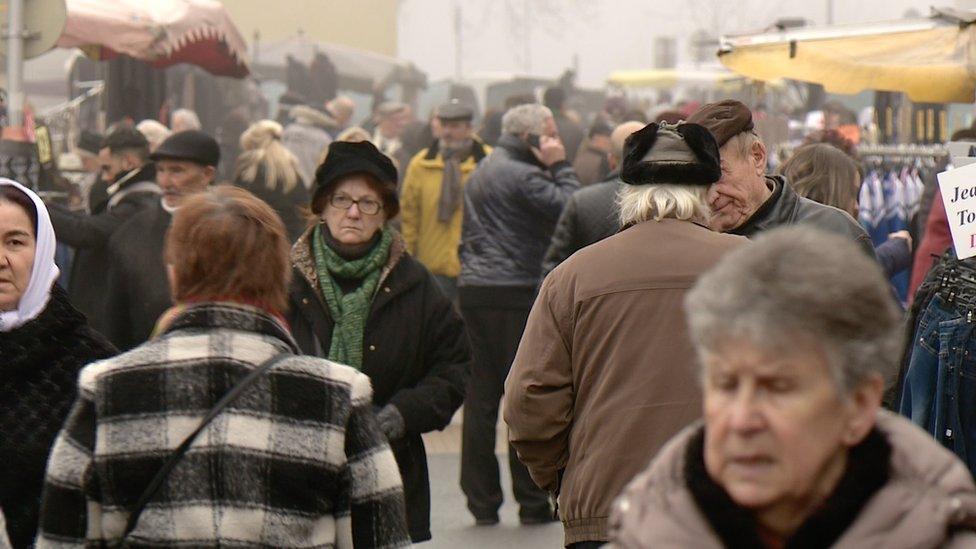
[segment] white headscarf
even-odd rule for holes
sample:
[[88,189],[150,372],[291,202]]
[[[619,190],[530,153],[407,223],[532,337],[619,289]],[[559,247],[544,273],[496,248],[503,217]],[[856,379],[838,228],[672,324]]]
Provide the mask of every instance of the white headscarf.
[[17,309],[0,313],[0,332],[11,331],[37,318],[47,305],[49,300],[52,286],[60,274],[54,260],[56,245],[55,233],[47,210],[42,200],[33,191],[10,179],[0,178],[0,186],[11,186],[21,191],[33,201],[37,215],[36,244],[34,260],[30,279],[26,290],[20,299]]

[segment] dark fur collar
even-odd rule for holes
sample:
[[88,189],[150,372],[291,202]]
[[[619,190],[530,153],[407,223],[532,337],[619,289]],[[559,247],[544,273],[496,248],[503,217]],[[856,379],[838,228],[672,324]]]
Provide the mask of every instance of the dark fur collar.
[[[872,496],[889,481],[891,446],[878,430],[874,429],[862,443],[851,449],[847,468],[833,493],[815,513],[811,515],[785,543],[785,549],[826,548],[832,546],[852,524]],[[736,505],[726,491],[709,477],[704,464],[704,428],[691,439],[685,458],[685,479],[697,505],[716,534],[727,548],[760,548],[765,546],[760,540],[754,517],[751,512]]]

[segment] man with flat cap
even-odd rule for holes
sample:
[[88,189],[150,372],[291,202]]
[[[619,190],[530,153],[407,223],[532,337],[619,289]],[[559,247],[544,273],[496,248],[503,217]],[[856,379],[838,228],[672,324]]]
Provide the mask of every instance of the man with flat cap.
[[667,125],[649,124],[625,140],[619,197],[621,232],[580,250],[563,262],[546,277],[533,306],[505,387],[504,418],[510,429],[510,440],[537,485],[557,495],[567,548],[582,549],[598,547],[608,540],[608,518],[612,502],[630,479],[642,470],[669,438],[701,416],[697,365],[684,318],[683,298],[699,277],[726,253],[748,242],[745,238],[709,231],[708,187],[721,178],[718,148],[708,130],[696,124]]
[[109,241],[108,292],[106,296],[106,336],[122,351],[135,347],[149,338],[160,315],[171,306],[170,292],[163,256],[165,236],[172,219],[172,214],[192,195],[204,191],[214,182],[220,157],[219,145],[213,137],[199,130],[187,130],[173,134],[164,141],[151,156],[156,166],[157,183],[162,191],[162,198],[154,205],[135,215],[119,228]]
[[689,117],[688,122],[702,125],[711,132],[720,148],[722,178],[709,189],[709,203],[712,209],[711,227],[715,230],[750,237],[764,231],[783,225],[806,224],[851,238],[873,257],[874,249],[871,239],[861,226],[846,212],[799,196],[781,175],[766,175],[767,153],[765,145],[755,131],[751,111],[743,103],[733,100],[725,100],[704,105]]
[[437,117],[442,129],[439,139],[413,157],[407,168],[401,193],[401,227],[408,251],[429,269],[446,295],[453,301],[457,297],[456,281],[460,271],[458,248],[461,239],[463,189],[468,177],[491,150],[473,134],[472,122],[474,114],[473,109],[456,101],[438,107]]

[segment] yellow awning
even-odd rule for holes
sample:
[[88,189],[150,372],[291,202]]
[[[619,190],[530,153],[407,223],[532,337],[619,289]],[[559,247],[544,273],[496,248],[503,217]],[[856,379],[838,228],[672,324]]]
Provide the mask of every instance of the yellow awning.
[[876,90],[906,92],[913,101],[943,103],[948,102],[973,103],[976,98],[976,73],[973,66],[976,28],[967,22],[940,14],[928,19],[862,26],[801,30],[724,39],[720,60],[726,67],[743,76],[764,81],[785,78],[822,84],[829,93],[854,94],[866,90]]
[[617,87],[636,88],[670,89],[682,84],[693,85],[715,86],[732,82],[738,80],[742,80],[741,76],[725,70],[671,69],[650,69],[648,70],[629,70],[612,72],[609,76],[608,83]]

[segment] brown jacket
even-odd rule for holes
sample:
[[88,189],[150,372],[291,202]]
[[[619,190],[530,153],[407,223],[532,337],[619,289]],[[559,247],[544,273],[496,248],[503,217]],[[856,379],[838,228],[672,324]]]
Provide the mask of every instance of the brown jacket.
[[607,521],[612,501],[634,475],[641,471],[670,437],[701,416],[701,399],[692,347],[686,332],[682,299],[700,275],[711,267],[725,253],[746,242],[745,238],[715,233],[689,222],[669,220],[640,223],[576,253],[546,277],[535,303],[505,387],[506,400],[504,418],[510,428],[510,440],[538,486],[559,493],[560,514],[566,530],[566,543],[607,540]]
[[[976,547],[976,487],[966,467],[952,454],[921,430],[900,416],[880,411],[877,428],[891,446],[889,479],[861,510],[856,519],[832,547],[839,549],[924,549],[937,547],[964,548]],[[685,471],[687,446],[703,427],[699,424],[688,428],[667,445],[650,467],[631,482],[614,506],[611,529],[612,547],[619,549],[671,547],[690,547],[706,549],[723,547],[697,506],[687,486]]]

